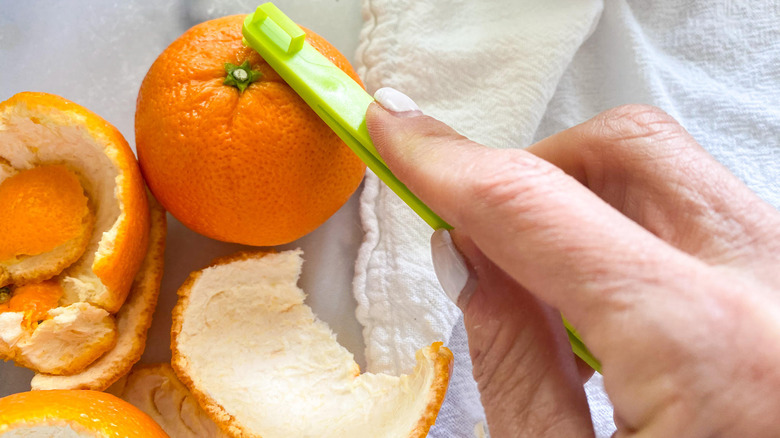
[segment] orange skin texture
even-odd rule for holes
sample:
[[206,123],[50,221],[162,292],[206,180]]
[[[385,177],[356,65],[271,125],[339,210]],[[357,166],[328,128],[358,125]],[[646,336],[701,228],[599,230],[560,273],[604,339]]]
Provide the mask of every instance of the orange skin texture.
[[0,313],[9,311],[12,312],[24,312],[24,322],[29,326],[47,318],[48,311],[58,306],[58,303],[63,294],[63,290],[57,281],[49,280],[41,282],[23,285],[16,288],[13,292],[11,299],[5,303],[0,305]]
[[0,185],[0,203],[3,207],[3,213],[0,217],[0,261],[20,255],[35,255],[47,252],[87,231],[83,226],[83,218],[89,214],[88,201],[76,175],[61,165],[47,165],[25,170],[3,181]]
[[106,287],[113,292],[114,299],[101,305],[112,314],[118,311],[128,294],[134,277],[139,268],[147,250],[149,236],[150,220],[149,209],[144,182],[134,154],[121,133],[101,117],[81,106],[61,97],[47,93],[33,92],[23,92],[15,95],[0,104],[0,113],[13,110],[15,106],[26,107],[34,113],[39,113],[42,117],[51,118],[58,124],[65,126],[77,126],[89,137],[100,144],[123,176],[121,184],[116,188],[116,195],[122,201],[125,218],[117,226],[117,237],[110,252],[95,258],[92,269]]
[[21,425],[67,425],[76,430],[90,433],[100,437],[157,438],[165,438],[169,436],[148,416],[130,404],[112,395],[102,392],[82,390],[50,390],[18,393],[0,399],[0,434]]
[[[236,15],[209,21],[192,28],[171,44],[152,65],[141,86],[137,103],[136,122],[136,141],[141,168],[152,192],[166,209],[192,230],[218,240],[261,246],[279,245],[297,239],[318,227],[346,202],[362,180],[365,165],[253,49],[243,46],[241,32],[244,16]],[[234,86],[224,85],[225,63],[242,64],[245,60],[263,76],[242,93]],[[306,30],[308,42],[358,82],[359,78],[344,57],[324,39]]]

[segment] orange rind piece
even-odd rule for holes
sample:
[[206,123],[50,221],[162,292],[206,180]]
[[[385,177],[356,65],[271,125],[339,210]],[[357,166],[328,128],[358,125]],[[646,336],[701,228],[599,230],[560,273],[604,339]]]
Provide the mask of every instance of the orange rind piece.
[[335,336],[304,302],[305,294],[296,284],[302,268],[301,250],[276,253],[243,253],[216,260],[210,267],[192,273],[178,291],[179,299],[173,311],[172,340],[172,365],[178,376],[210,417],[230,436],[273,438],[296,436],[315,436],[328,438],[376,437],[380,438],[425,437],[434,423],[446,392],[452,367],[453,354],[439,342],[417,351],[417,365],[407,374],[396,376],[361,372],[352,355],[337,342]]
[[33,283],[17,287],[12,296],[9,292],[7,300],[0,296],[0,313],[5,312],[22,312],[24,315],[24,324],[30,327],[47,318],[48,312],[58,306],[58,302],[62,295],[62,290],[58,283],[54,281],[42,281],[44,282]]
[[131,373],[110,387],[107,392],[114,394],[138,408],[156,421],[171,438],[226,438],[230,436],[225,433],[206,415],[190,392],[178,379],[170,364],[165,363],[147,364],[134,367]]
[[14,361],[18,365],[35,370],[44,370],[52,374],[70,374],[74,369],[81,370],[115,346],[117,337],[115,319],[104,310],[86,303],[75,303],[70,305],[57,307],[48,311],[47,318],[31,328],[27,327],[23,312],[8,312],[0,313],[0,357]]
[[136,438],[167,438],[165,432],[148,416],[130,404],[113,395],[95,391],[81,391],[56,390],[46,391],[23,392],[0,398],[0,435],[12,437],[66,437],[113,438],[117,437]]
[[[104,310],[95,308],[84,303],[79,303],[66,307],[57,307],[62,294],[62,289],[56,281],[48,280],[37,283],[32,283],[17,287],[10,299],[0,306],[0,327],[5,328],[0,337],[0,352],[4,352],[20,365],[35,369],[45,369],[53,373],[65,372],[72,367],[81,368],[93,361],[114,345],[116,338],[114,322]],[[15,326],[23,328],[16,331],[17,337],[8,337]],[[71,335],[63,336],[63,332]]]
[[68,389],[81,389],[104,390],[129,372],[133,365],[140,360],[144,350],[148,330],[151,325],[156,305],[163,273],[165,243],[167,227],[166,213],[158,203],[150,195],[150,206],[152,223],[149,250],[136,277],[126,302],[115,316],[116,324],[116,343],[114,347],[92,362],[80,372],[70,375],[57,375],[38,373],[32,378],[31,385],[32,390]]

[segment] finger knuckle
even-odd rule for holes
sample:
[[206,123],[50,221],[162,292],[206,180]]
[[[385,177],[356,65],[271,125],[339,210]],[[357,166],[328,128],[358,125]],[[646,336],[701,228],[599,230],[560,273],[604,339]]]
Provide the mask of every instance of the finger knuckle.
[[514,153],[515,151],[503,151],[499,155],[488,160],[476,160],[472,166],[481,169],[473,169],[468,178],[470,190],[470,196],[476,204],[495,210],[510,210],[514,213],[518,213],[534,204],[533,200],[541,198],[552,191],[564,174],[561,170],[549,163],[525,153]]
[[639,104],[630,104],[621,106],[605,111],[596,117],[594,126],[597,134],[602,138],[618,143],[645,139],[654,142],[678,138],[687,134],[683,127],[669,114],[657,107]]

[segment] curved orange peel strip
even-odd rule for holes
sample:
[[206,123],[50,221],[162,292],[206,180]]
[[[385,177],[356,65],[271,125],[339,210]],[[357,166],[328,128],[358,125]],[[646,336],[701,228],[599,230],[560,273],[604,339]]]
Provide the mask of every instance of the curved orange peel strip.
[[434,422],[445,395],[450,376],[453,354],[439,342],[417,351],[417,366],[408,374],[397,376],[361,372],[352,355],[336,341],[335,336],[304,302],[305,294],[296,284],[302,265],[301,250],[276,253],[243,253],[219,259],[210,267],[193,273],[179,290],[179,300],[173,312],[172,341],[172,367],[210,417],[225,431],[234,436],[273,438],[293,436],[315,436],[335,438],[370,437],[382,438],[425,437]]

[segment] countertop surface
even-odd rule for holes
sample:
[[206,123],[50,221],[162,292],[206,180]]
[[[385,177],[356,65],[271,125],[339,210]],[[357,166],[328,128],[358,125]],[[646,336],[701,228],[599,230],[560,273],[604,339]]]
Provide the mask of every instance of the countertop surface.
[[[0,0],[0,102],[21,91],[41,91],[56,94],[73,101],[97,113],[119,129],[134,149],[133,121],[138,88],[148,68],[162,50],[189,27],[206,20],[226,15],[252,12],[261,1],[169,1],[143,0],[123,2],[99,2],[80,0],[61,2]],[[354,262],[363,234],[358,215],[359,188],[349,201],[323,225],[308,235],[279,249],[301,247],[304,251],[304,268],[299,284],[308,295],[307,302],[319,317],[330,325],[341,344],[354,354],[358,363],[364,368],[364,346],[360,325],[354,316],[355,302],[352,292]],[[207,266],[212,259],[250,247],[215,241],[196,234],[168,214],[168,230],[164,272],[158,305],[142,362],[148,363],[169,361],[171,312],[176,300],[176,291],[190,272]],[[276,0],[275,4],[298,23],[322,35],[352,61],[362,23],[359,0]],[[0,396],[29,389],[32,372],[7,362],[0,364]]]

